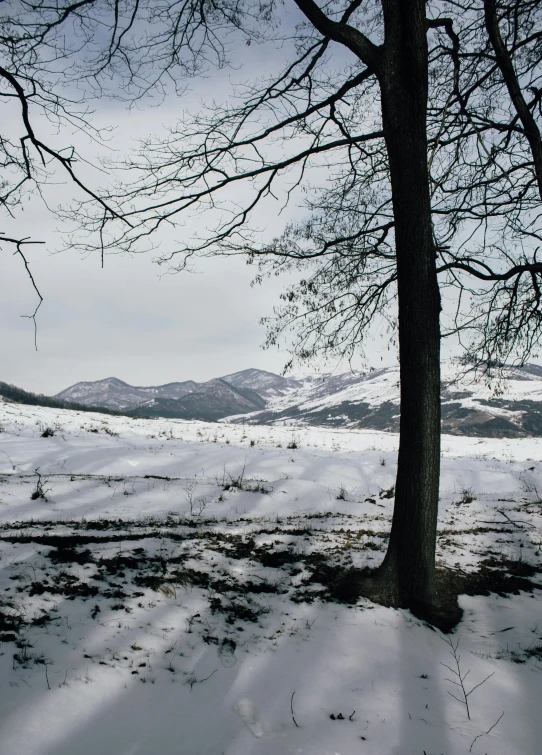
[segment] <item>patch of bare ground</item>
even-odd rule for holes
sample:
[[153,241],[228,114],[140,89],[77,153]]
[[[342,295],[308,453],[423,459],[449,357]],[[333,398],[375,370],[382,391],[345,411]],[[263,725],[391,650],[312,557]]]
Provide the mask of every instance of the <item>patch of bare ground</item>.
[[[176,523],[175,527],[167,519],[158,530],[156,522],[122,524],[131,531],[122,531],[117,521],[87,523],[76,528],[65,522],[66,533],[49,532],[37,522],[19,530],[15,526],[0,536],[0,540],[16,545],[34,543],[45,559],[40,567],[12,573],[12,593],[4,597],[0,606],[0,640],[12,641],[32,622],[24,605],[25,599],[46,594],[63,596],[68,600],[86,600],[99,597],[116,601],[113,607],[126,610],[126,600],[143,596],[142,589],[170,595],[179,589],[198,587],[206,593],[210,613],[222,615],[229,625],[237,619],[256,621],[263,609],[254,598],[265,593],[278,593],[295,603],[336,602],[353,605],[369,600],[386,604],[379,594],[376,569],[356,566],[352,560],[353,554],[362,557],[385,549],[387,533],[369,529],[325,528],[327,519],[323,517],[319,528],[314,520],[305,525],[301,519],[271,527],[269,521],[253,526],[250,532],[228,531],[227,524],[218,529],[216,522]],[[473,570],[442,568],[437,569],[439,605],[431,610],[409,606],[417,617],[446,632],[451,631],[462,618],[457,598],[461,595],[515,594],[541,589],[542,584],[536,577],[541,571],[540,566],[487,554]],[[119,552],[112,556],[99,551],[114,543],[119,543]],[[213,553],[223,559],[223,565],[207,566]],[[242,565],[241,571],[226,567],[233,562]],[[40,623],[46,626],[48,619],[44,615]]]

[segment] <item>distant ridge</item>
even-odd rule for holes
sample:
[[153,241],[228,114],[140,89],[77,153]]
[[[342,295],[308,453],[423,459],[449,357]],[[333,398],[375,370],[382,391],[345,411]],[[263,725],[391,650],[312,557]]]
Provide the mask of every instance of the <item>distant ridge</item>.
[[272,373],[255,369],[249,369],[202,383],[193,381],[175,382],[157,386],[133,386],[114,377],[91,382],[80,382],[60,392],[55,398],[62,400],[103,407],[131,415],[152,417],[156,416],[185,419],[219,420],[225,416],[264,410],[270,399],[280,397],[292,389],[300,387],[301,383]]
[[[66,401],[75,401],[79,403],[100,406],[132,416],[161,417],[187,419],[197,419],[213,421],[230,414],[237,414],[262,410],[266,407],[267,401],[260,393],[252,389],[248,383],[257,383],[256,376],[243,378],[241,372],[238,381],[233,375],[230,383],[220,377],[200,384],[194,381],[174,382],[158,386],[132,386],[114,377],[92,382],[80,382],[60,392],[55,398]],[[270,373],[263,373],[267,376],[264,387],[270,388],[274,382],[286,380]],[[247,369],[246,373],[258,373]]]
[[[371,371],[319,375],[295,379],[252,368],[201,383],[193,381],[173,382],[158,386],[133,386],[114,377],[92,382],[80,382],[52,397],[40,396],[0,382],[0,394],[13,401],[83,411],[103,411],[133,416],[222,421],[247,424],[306,425],[397,431],[399,427],[399,368],[395,366]],[[460,370],[457,362],[450,360],[442,364],[442,431],[449,434],[488,437],[542,437],[542,366],[505,367],[503,391],[498,395],[484,382],[476,382],[467,367]]]
[[113,415],[121,414],[111,409],[61,399],[31,392],[10,384],[0,381],[0,396],[13,402],[22,404],[74,410],[78,411],[106,413]]

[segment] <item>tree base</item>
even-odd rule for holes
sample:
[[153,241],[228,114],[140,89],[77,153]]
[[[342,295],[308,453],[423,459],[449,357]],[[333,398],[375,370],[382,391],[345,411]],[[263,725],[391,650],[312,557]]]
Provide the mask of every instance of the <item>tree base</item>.
[[422,603],[411,596],[400,596],[397,581],[381,569],[368,569],[348,568],[320,564],[313,576],[314,580],[325,586],[325,599],[353,605],[362,597],[384,606],[410,610],[413,615],[445,633],[452,631],[461,619],[463,613],[458,603],[458,596],[462,594],[475,596],[495,593],[501,595],[516,594],[520,591],[530,592],[541,589],[539,582],[531,579],[535,574],[542,573],[542,567],[530,565],[523,562],[503,559],[499,561],[492,557],[481,562],[477,571],[467,572],[450,569],[437,569],[434,594],[438,597],[430,602]]
[[438,629],[444,633],[449,633],[455,628],[463,616],[463,612],[458,603],[458,593],[453,588],[453,582],[449,577],[446,570],[437,570],[436,578],[435,598],[430,601],[423,602],[410,595],[401,595],[400,587],[379,569],[365,571],[361,577],[359,584],[359,594],[378,604],[388,607],[408,609],[415,617]]

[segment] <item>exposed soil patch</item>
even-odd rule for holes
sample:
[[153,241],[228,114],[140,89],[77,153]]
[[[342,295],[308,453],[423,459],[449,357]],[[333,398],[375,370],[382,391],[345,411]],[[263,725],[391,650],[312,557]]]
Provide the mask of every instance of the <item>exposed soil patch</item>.
[[86,549],[78,552],[71,544],[65,546],[63,542],[56,550],[49,553],[48,556],[54,563],[76,563],[82,565],[90,563],[94,561],[94,558],[90,550]]
[[[117,521],[101,522],[102,533],[78,532],[35,534],[27,531],[1,538],[16,543],[32,543],[53,547],[45,556],[54,568],[37,565],[30,576],[27,570],[13,576],[19,583],[13,588],[22,596],[61,595],[70,600],[101,597],[114,602],[109,608],[129,611],[127,601],[151,591],[172,597],[179,590],[201,589],[206,593],[209,613],[223,616],[227,625],[240,621],[256,622],[265,611],[262,596],[281,593],[294,603],[321,601],[354,604],[371,595],[370,582],[374,569],[357,566],[352,557],[374,558],[368,554],[384,550],[388,532],[341,526],[316,528],[300,526],[297,518],[297,526],[288,525],[266,526],[246,534],[208,526],[201,522],[197,527],[177,523],[175,528],[119,533]],[[493,556],[481,560],[478,570],[470,572],[447,569],[437,570],[442,605],[439,613],[428,616],[421,610],[415,614],[446,632],[456,625],[462,615],[457,605],[457,595],[515,594],[542,588],[537,576],[542,569],[527,563]],[[0,640],[11,641],[25,627],[35,621],[5,602],[0,608]],[[484,534],[493,527],[470,529],[469,534]],[[118,552],[111,555],[110,544],[119,542]],[[145,541],[144,545],[134,547],[137,540]],[[446,536],[452,529],[441,532]],[[93,543],[92,551],[86,546]]]
[[449,586],[458,594],[464,594],[472,596],[494,593],[503,596],[513,594],[517,594],[521,591],[530,593],[535,589],[542,589],[542,584],[538,581],[533,581],[533,577],[542,572],[542,568],[527,564],[521,561],[515,561],[504,559],[499,560],[493,557],[484,560],[477,571],[469,573],[451,571],[441,572],[442,581]]

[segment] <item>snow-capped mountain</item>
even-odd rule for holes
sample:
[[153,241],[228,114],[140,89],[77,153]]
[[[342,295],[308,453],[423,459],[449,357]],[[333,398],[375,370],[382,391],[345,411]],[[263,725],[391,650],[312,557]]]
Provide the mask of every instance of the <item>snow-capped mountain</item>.
[[[397,431],[399,426],[399,368],[395,366],[366,372],[352,372],[295,378],[285,378],[266,371],[250,369],[231,374],[203,383],[188,381],[148,387],[135,387],[115,378],[77,384],[59,393],[56,398],[73,401],[90,406],[102,406],[138,416],[215,420],[226,419],[231,422],[253,424],[319,425]],[[520,368],[507,368],[504,374],[505,380],[497,386],[475,378],[474,373],[451,360],[443,363],[442,418],[443,431],[452,434],[499,437],[542,436],[542,367],[531,365]]]
[[174,418],[216,420],[221,418],[230,413],[251,412],[263,409],[266,405],[266,401],[256,392],[247,388],[238,388],[219,378],[214,379],[196,387],[193,391],[178,399],[159,396],[148,401],[131,410],[130,413],[141,416],[157,416]]
[[[238,414],[242,412],[253,412],[265,408],[267,402],[260,394],[249,387],[243,387],[242,373],[238,373],[241,385],[237,386],[220,378],[199,384],[194,381],[174,382],[160,386],[134,387],[114,377],[92,382],[84,382],[78,383],[60,392],[55,398],[88,406],[103,407],[139,416],[153,417],[158,416],[174,418],[215,420],[230,414]],[[280,376],[274,376],[280,381]]]
[[156,398],[173,399],[178,399],[194,391],[199,385],[193,381],[175,382],[159,386],[141,387],[132,386],[114,377],[92,382],[80,382],[58,393],[55,397],[62,400],[88,405],[104,407],[119,411],[135,408]]
[[299,389],[302,385],[302,381],[294,379],[282,377],[273,373],[252,368],[242,371],[223,376],[221,379],[238,388],[247,388],[256,391],[261,396],[269,400],[275,397],[283,396],[295,389]]

